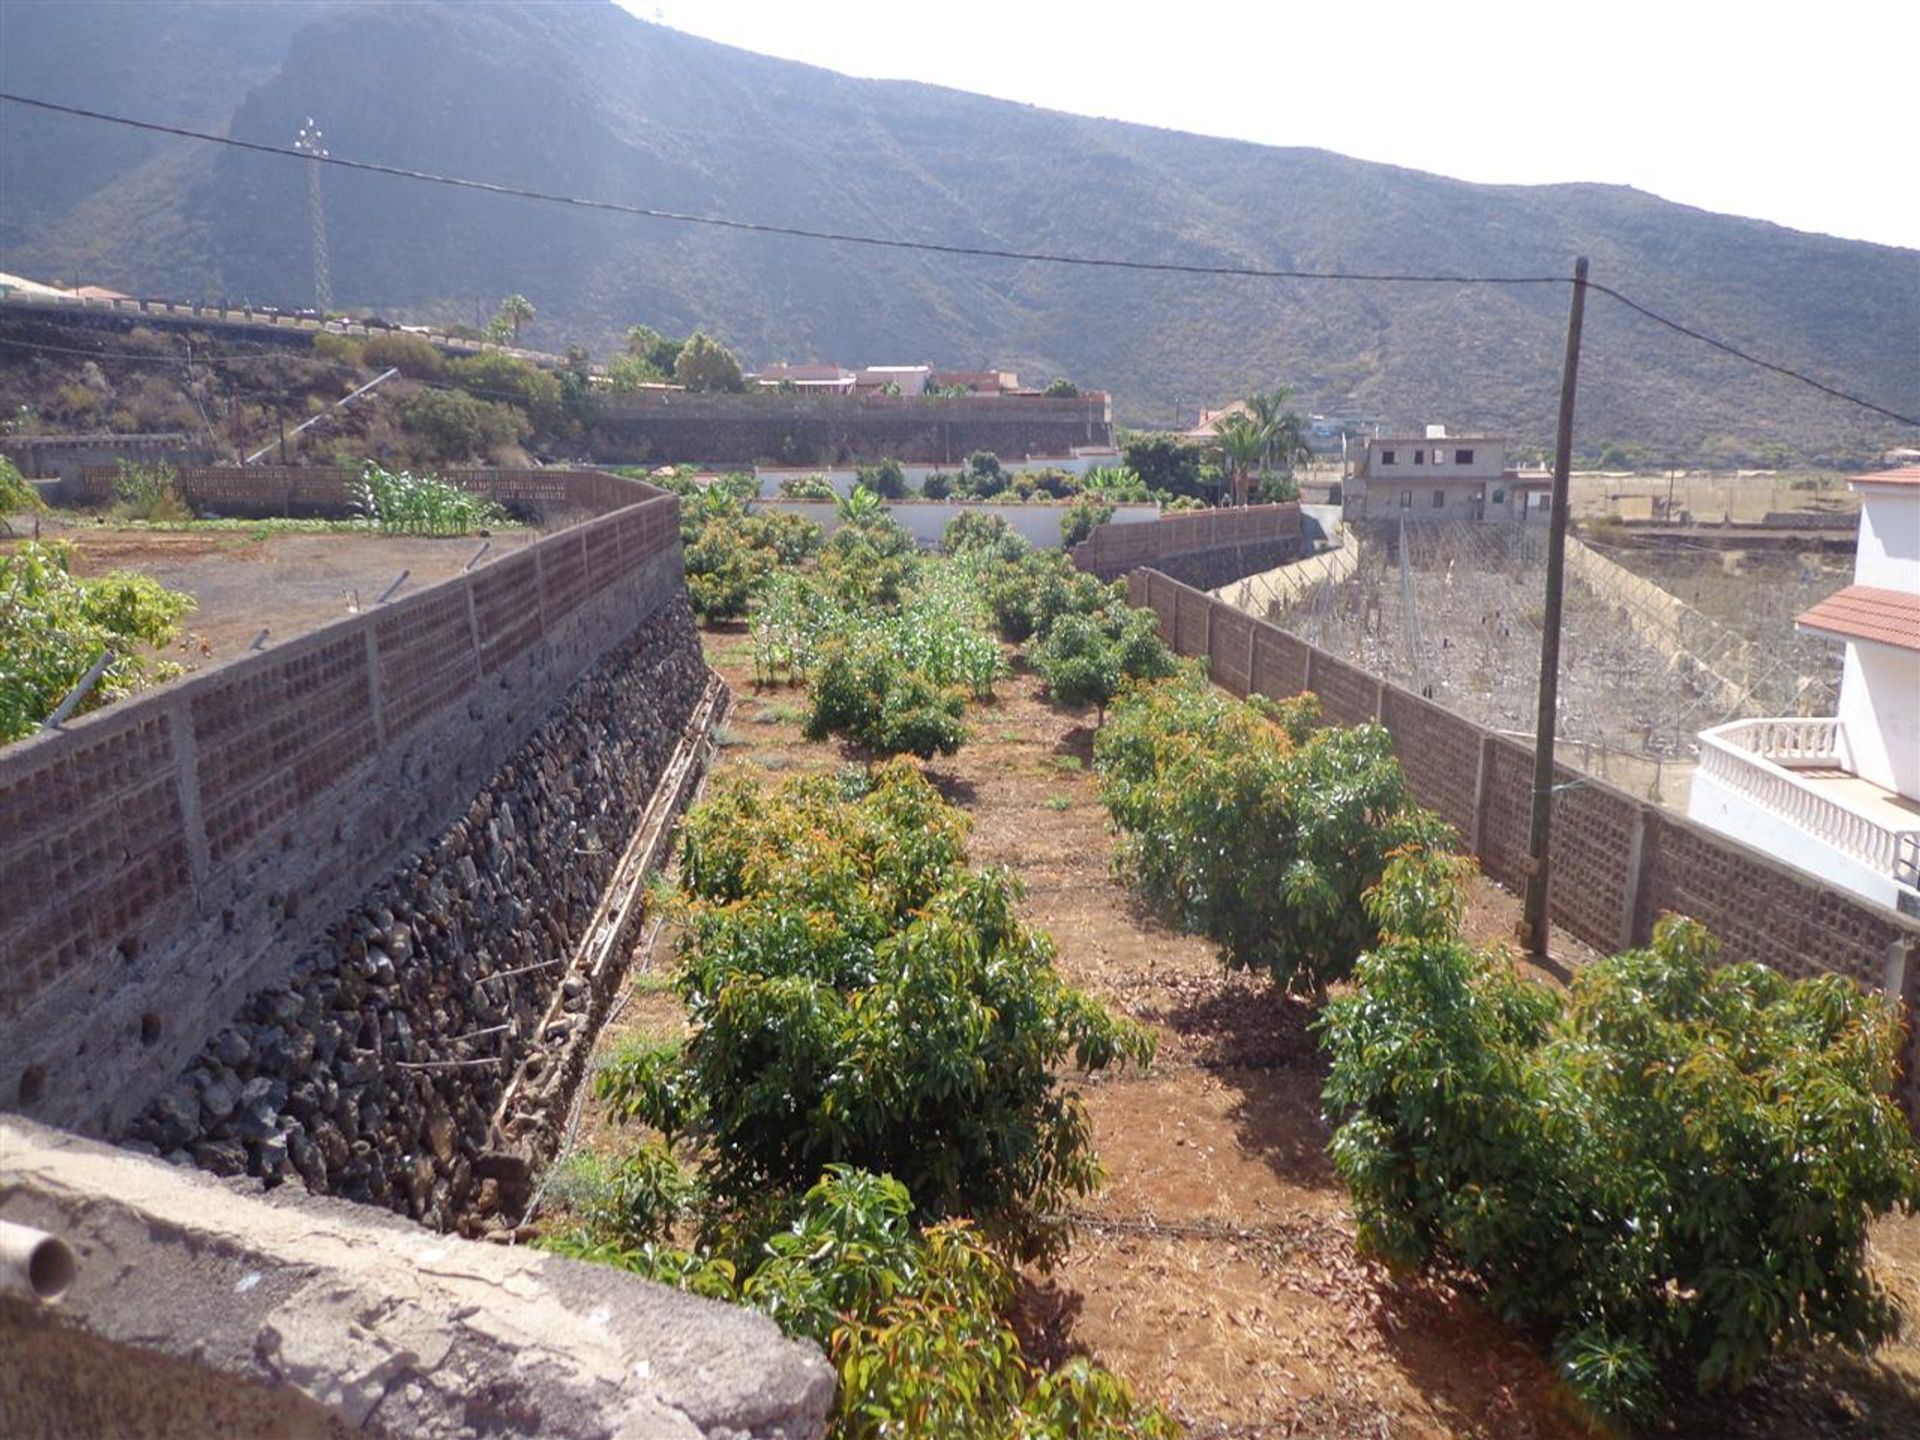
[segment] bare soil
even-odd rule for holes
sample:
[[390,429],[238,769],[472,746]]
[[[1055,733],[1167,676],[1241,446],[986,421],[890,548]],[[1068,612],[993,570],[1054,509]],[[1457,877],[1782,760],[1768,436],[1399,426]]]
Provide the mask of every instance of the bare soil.
[[[85,577],[131,569],[194,595],[198,607],[185,621],[179,657],[193,668],[237,657],[266,629],[269,644],[281,643],[359,609],[368,609],[403,570],[411,572],[396,596],[405,596],[430,583],[459,573],[483,542],[480,538],[391,537],[372,534],[208,530],[162,531],[42,519],[42,539],[68,541],[75,547],[74,572]],[[491,534],[483,566],[539,538],[536,530],[511,529]],[[0,545],[0,549],[22,543],[19,536]]]
[[[1319,1094],[1324,1072],[1305,1000],[1278,998],[1267,981],[1224,972],[1210,943],[1166,929],[1111,874],[1111,839],[1089,767],[1091,722],[1043,704],[1032,677],[1019,674],[1001,685],[999,702],[970,712],[971,743],[929,769],[945,793],[973,816],[973,860],[1012,866],[1026,881],[1025,915],[1053,935],[1065,977],[1156,1032],[1161,1050],[1151,1071],[1069,1079],[1084,1093],[1109,1180],[1077,1213],[1072,1253],[1052,1274],[1028,1274],[1015,1319],[1032,1349],[1049,1360],[1083,1352],[1125,1375],[1200,1437],[1588,1437],[1539,1347],[1498,1323],[1463,1285],[1441,1277],[1398,1279],[1357,1253],[1352,1212],[1328,1161]],[[1835,1358],[1789,1366],[1730,1405],[1703,1406],[1675,1422],[1675,1435],[1908,1437],[1920,1433],[1920,1348],[1910,1335],[1871,1362]],[[735,690],[716,769],[749,767],[765,775],[836,768],[846,760],[836,747],[806,743],[797,726],[799,691],[754,690],[748,648],[739,632],[708,633],[708,659]],[[636,956],[634,990],[598,1042],[602,1058],[637,1036],[669,1034],[682,1020],[660,982],[670,936]],[[1920,1220],[1885,1221],[1875,1235],[1887,1281],[1920,1305]],[[1517,899],[1483,880],[1473,895],[1468,931],[1483,944],[1508,939],[1519,916]],[[586,1103],[579,1142],[612,1153],[636,1140]],[[1593,954],[1556,934],[1549,983]]]

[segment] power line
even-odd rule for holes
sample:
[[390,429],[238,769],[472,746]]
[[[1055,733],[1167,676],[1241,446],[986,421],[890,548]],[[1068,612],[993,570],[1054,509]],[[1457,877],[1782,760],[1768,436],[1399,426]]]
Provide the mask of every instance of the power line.
[[1654,311],[1609,286],[1588,280],[1588,288],[1658,324],[1748,363],[1788,377],[1829,395],[1873,411],[1883,416],[1908,425],[1920,427],[1920,420],[1894,411],[1826,384],[1803,373],[1756,356],[1731,344],[1701,332]]
[[[243,140],[0,91],[0,100],[50,112],[290,159],[508,197],[742,232],[955,256],[1208,277],[1361,283],[1544,286],[1574,283],[1566,276],[1518,276],[1291,270],[1066,254],[882,237],[681,212],[588,197],[574,196],[328,155],[316,157],[297,149]],[[1588,288],[1673,331],[1726,354],[1902,424],[1920,429],[1920,420],[1835,387],[1795,369],[1765,359],[1656,312],[1611,287],[1586,280]]]
[[315,157],[291,148],[249,141],[1,92],[0,100],[53,112],[270,155],[510,197],[745,232],[961,256],[1214,277],[1423,284],[1558,285],[1569,283],[1565,276],[1472,276],[1433,274],[1303,271],[1061,254],[864,235],[665,210],[615,201],[568,195],[327,155]]

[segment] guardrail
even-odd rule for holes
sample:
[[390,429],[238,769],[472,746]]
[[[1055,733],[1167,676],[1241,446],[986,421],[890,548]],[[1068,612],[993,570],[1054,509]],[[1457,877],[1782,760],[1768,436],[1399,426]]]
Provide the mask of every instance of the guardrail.
[[1844,723],[1834,719],[1760,719],[1732,723],[1701,733],[1700,768],[1704,773],[1789,820],[1821,841],[1871,866],[1876,871],[1911,885],[1920,869],[1920,830],[1897,829],[1882,824],[1823,793],[1785,763],[1849,768]]

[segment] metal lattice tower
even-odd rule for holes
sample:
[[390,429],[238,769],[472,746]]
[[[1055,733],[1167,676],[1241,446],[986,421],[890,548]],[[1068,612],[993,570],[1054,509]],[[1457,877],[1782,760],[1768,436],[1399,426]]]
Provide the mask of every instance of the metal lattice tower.
[[308,116],[301,128],[295,142],[295,148],[309,156],[307,167],[308,206],[310,218],[315,307],[323,318],[331,309],[330,261],[327,246],[319,160],[329,154],[322,146],[323,136],[314,119]]

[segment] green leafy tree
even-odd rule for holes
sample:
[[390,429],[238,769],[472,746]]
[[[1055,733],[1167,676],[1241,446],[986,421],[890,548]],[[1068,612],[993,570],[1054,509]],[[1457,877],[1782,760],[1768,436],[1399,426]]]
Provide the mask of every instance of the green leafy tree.
[[517,293],[504,297],[486,329],[487,338],[498,343],[517,343],[523,325],[530,323],[536,318],[537,312],[532,302],[523,295]]
[[628,354],[617,357],[608,367],[607,378],[610,388],[619,393],[631,393],[645,385],[666,383],[668,376],[642,356]]
[[1124,606],[1100,615],[1070,613],[1059,616],[1029,656],[1055,702],[1072,708],[1092,704],[1098,708],[1097,724],[1104,726],[1107,707],[1127,682],[1164,679],[1175,673],[1176,663],[1157,634],[1157,617],[1151,610],[1131,610]]
[[685,340],[665,337],[651,327],[642,324],[630,327],[625,336],[627,355],[644,363],[656,379],[664,379],[673,374]]
[[1156,433],[1132,433],[1125,437],[1122,447],[1126,468],[1140,478],[1151,493],[1208,500],[1212,496],[1201,477],[1202,451],[1194,444],[1178,434]]
[[897,460],[888,458],[871,465],[857,466],[856,471],[858,483],[885,500],[905,500],[910,493],[904,469]]
[[85,714],[147,685],[179,675],[180,665],[155,656],[176,640],[181,619],[196,607],[191,595],[170,590],[147,576],[121,571],[85,580],[72,575],[70,545],[28,542],[0,557],[0,742],[26,738],[48,718],[105,652],[114,657],[75,713]]
[[1115,513],[1115,506],[1110,502],[1092,495],[1082,495],[1071,502],[1062,518],[1061,533],[1062,546],[1070,549],[1091,537],[1094,530],[1110,521]]
[[740,365],[731,352],[703,332],[697,330],[686,339],[675,360],[673,373],[676,382],[695,392],[740,392],[746,389]]
[[8,522],[10,517],[25,513],[45,511],[46,505],[39,492],[22,474],[10,459],[0,455],[0,532],[9,532]]
[[1869,1269],[1869,1225],[1876,1216],[1920,1203],[1920,1154],[1892,1092],[1903,1031],[1895,1004],[1834,974],[1793,983],[1760,965],[1715,966],[1715,943],[1698,924],[1671,916],[1657,925],[1652,946],[1581,967],[1566,998],[1519,976],[1506,956],[1477,950],[1460,938],[1462,862],[1430,855],[1397,858],[1367,902],[1382,939],[1357,965],[1353,991],[1328,1004],[1321,1036],[1332,1057],[1325,1102],[1339,1124],[1331,1147],[1335,1166],[1352,1191],[1363,1245],[1395,1262],[1473,1274],[1502,1318],[1549,1337],[1564,1378],[1601,1418],[1636,1429],[1655,1422],[1679,1394],[1739,1388],[1779,1350],[1827,1343],[1862,1352],[1896,1332],[1900,1311]]
[[692,1028],[683,1052],[648,1051],[607,1068],[598,1086],[621,1114],[700,1141],[704,1182],[719,1204],[751,1209],[768,1188],[799,1188],[828,1165],[845,1164],[894,1177],[909,1189],[919,1220],[966,1216],[1026,1254],[1053,1255],[1064,1240],[1055,1217],[1072,1196],[1088,1194],[1102,1176],[1079,1095],[1060,1083],[1063,1067],[1093,1072],[1151,1059],[1152,1036],[1061,982],[1050,941],[1018,918],[1019,885],[1004,869],[974,870],[966,864],[966,816],[944,802],[911,761],[878,766],[856,796],[831,777],[799,777],[770,789],[743,777],[725,782],[686,818],[681,851],[683,936],[674,981]]
[[532,425],[522,413],[510,405],[479,399],[462,391],[422,389],[403,402],[398,410],[402,427],[425,443],[433,460],[454,461],[486,456],[498,447],[517,443],[529,435]]
[[1360,898],[1380,879],[1390,856],[1406,847],[1438,848],[1449,834],[1444,824],[1415,805],[1385,730],[1377,726],[1319,728],[1315,697],[1285,703],[1234,700],[1192,673],[1134,689],[1120,697],[1094,745],[1103,799],[1123,836],[1118,859],[1145,896],[1185,930],[1214,938],[1229,966],[1266,970],[1283,989],[1298,985],[1316,992],[1347,974],[1357,956],[1378,938]]
[[1049,398],[1077,398],[1080,393],[1079,387],[1071,380],[1065,377],[1057,377],[1045,387],[1044,395]]

